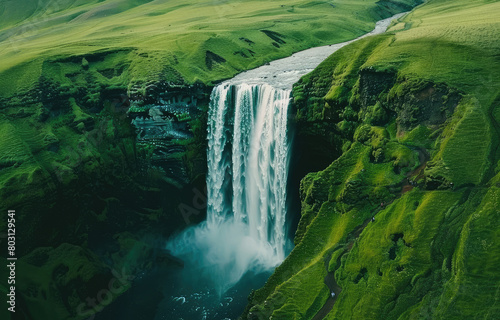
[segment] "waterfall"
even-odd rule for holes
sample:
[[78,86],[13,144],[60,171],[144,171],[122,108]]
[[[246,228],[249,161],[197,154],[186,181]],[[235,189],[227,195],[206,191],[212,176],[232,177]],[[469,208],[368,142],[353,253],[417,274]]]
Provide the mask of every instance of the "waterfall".
[[[257,273],[271,269],[284,260],[287,243],[285,222],[286,210],[286,191],[289,156],[289,145],[287,137],[287,115],[292,85],[304,75],[311,71],[332,53],[357,39],[347,42],[310,49],[296,53],[291,56],[239,74],[232,79],[217,86],[212,92],[209,112],[207,161],[208,165],[207,187],[208,197],[207,220],[198,226],[189,228],[168,242],[167,247],[172,253],[186,262],[185,275],[197,285],[204,279],[221,294],[238,282],[247,271]],[[379,21],[373,31],[359,38],[384,32],[391,20],[403,15],[399,14],[390,18]]]
[[[286,191],[289,162],[289,145],[287,127],[287,116],[292,86],[331,54],[355,40],[309,49],[251,70],[243,72],[213,89],[208,116],[207,185],[207,220],[197,225],[189,227],[168,240],[166,247],[175,256],[185,261],[183,270],[175,267],[165,269],[169,276],[162,309],[163,318],[215,320],[237,318],[246,303],[250,290],[260,287],[273,269],[283,261],[292,245],[286,235]],[[401,15],[379,21],[372,32],[362,37],[383,32],[391,20]]]
[[244,84],[234,85],[226,84],[214,88],[209,118],[208,176],[207,180],[208,196],[207,228],[215,228],[228,218],[233,218],[234,222],[243,224],[249,236],[263,246],[270,246],[277,260],[281,261],[284,257],[285,236],[286,192],[288,161],[287,114],[291,91],[276,89],[267,84],[254,85]]
[[168,248],[175,255],[194,263],[197,267],[197,274],[210,278],[220,294],[236,284],[247,271],[258,272],[270,270],[284,260],[287,242],[286,235],[286,195],[289,155],[289,145],[287,127],[288,108],[290,100],[290,90],[277,89],[268,84],[224,83],[213,89],[209,112],[207,161],[208,165],[207,186],[208,198],[207,221],[186,231],[168,244]]

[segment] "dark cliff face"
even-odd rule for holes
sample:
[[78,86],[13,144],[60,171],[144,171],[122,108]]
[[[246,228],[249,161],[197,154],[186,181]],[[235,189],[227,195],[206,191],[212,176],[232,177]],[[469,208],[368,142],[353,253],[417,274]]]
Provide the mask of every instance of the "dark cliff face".
[[[12,144],[12,156],[4,161],[4,174],[9,175],[2,189],[3,202],[1,208],[22,210],[27,226],[33,226],[33,230],[28,232],[19,249],[28,252],[35,246],[69,241],[77,243],[85,234],[75,235],[68,226],[92,221],[92,216],[99,221],[105,216],[110,219],[119,212],[140,211],[147,207],[156,212],[165,207],[176,208],[183,189],[191,189],[194,181],[203,191],[203,176],[206,170],[206,122],[206,113],[211,89],[200,84],[190,85],[169,85],[162,83],[151,87],[147,96],[132,95],[122,90],[100,91],[101,100],[96,103],[85,103],[80,94],[72,95],[62,92],[45,79],[41,79],[39,85],[30,95],[29,101],[13,99],[5,101],[2,105],[4,123],[9,130],[5,142]],[[170,132],[150,132],[156,125],[152,118],[157,118],[159,125],[169,124]],[[163,227],[169,230],[176,229],[171,223]],[[143,119],[146,124],[137,124],[137,118]],[[160,115],[148,111],[156,108]],[[142,108],[147,112],[133,112]],[[154,125],[148,126],[147,121]]]
[[[361,69],[358,74],[353,76],[352,87],[344,86],[335,88],[338,92],[342,92],[342,97],[329,98],[332,89],[328,86],[328,82],[322,82],[313,74],[309,83],[305,84],[301,80],[294,88],[295,100],[292,108],[296,114],[295,122],[296,134],[294,149],[298,158],[297,170],[303,177],[307,172],[323,170],[333,161],[338,158],[355,139],[355,133],[361,124],[380,126],[394,125],[398,135],[402,135],[406,132],[410,132],[418,126],[437,127],[445,122],[453,113],[463,94],[454,89],[427,81],[413,81],[402,78],[398,79],[396,73],[369,69]],[[310,110],[316,110],[312,114]]]
[[374,70],[370,69],[364,69],[360,71],[359,80],[360,91],[359,96],[360,101],[359,102],[361,106],[366,107],[373,105],[375,105],[380,96],[383,92],[387,93],[394,84],[396,80],[396,75],[391,72],[378,72]]
[[[335,88],[346,96],[334,99],[328,98],[331,89],[313,73],[307,83],[302,79],[294,88],[295,97],[293,108],[297,115],[295,119],[296,136],[294,142],[294,175],[301,179],[311,172],[322,171],[359,142],[369,146],[369,162],[376,164],[392,163],[392,172],[401,176],[400,180],[417,163],[423,164],[430,151],[425,149],[430,146],[430,141],[405,141],[406,146],[398,146],[392,140],[391,136],[400,137],[419,127],[437,128],[449,119],[461,99],[461,93],[442,84],[436,84],[426,81],[409,81],[403,78],[398,79],[396,73],[369,69],[363,69],[353,76],[352,87]],[[341,201],[348,205],[360,204],[374,191],[365,184],[355,181],[345,186]],[[312,205],[328,202],[328,186],[316,186],[317,192],[312,193],[301,185],[301,201],[305,201]],[[420,183],[430,189],[450,188],[450,181],[428,174],[425,180],[419,175]],[[304,208],[295,239],[295,244],[299,244],[309,225],[314,217],[304,213]],[[400,185],[396,183],[385,191],[386,195],[399,192]],[[371,199],[372,204],[391,201],[383,196],[379,198]],[[420,148],[421,156],[413,156],[411,149],[416,150]],[[390,132],[377,132],[378,128],[386,127]],[[316,109],[314,115],[303,111]],[[321,74],[321,67],[316,73]],[[301,184],[307,184],[305,179]]]
[[[74,317],[83,316],[75,313],[79,302],[94,296],[115,277],[112,270],[130,277],[153,268],[177,263],[163,251],[163,241],[173,232],[203,219],[206,208],[198,200],[205,195],[206,150],[206,116],[211,88],[198,84],[193,85],[166,83],[152,84],[147,92],[142,94],[132,93],[122,89],[106,89],[96,93],[99,98],[91,101],[86,98],[92,90],[72,94],[46,79],[40,79],[39,84],[29,94],[1,101],[2,136],[10,151],[1,160],[2,187],[0,193],[2,211],[15,209],[20,230],[16,248],[19,259],[19,282],[26,284],[19,287],[19,300],[28,316],[36,307],[50,314],[50,308],[60,306],[62,314]],[[141,137],[139,132],[148,130],[148,120],[157,128],[168,125],[171,131],[150,132]],[[55,290],[47,289],[44,281],[55,282]],[[135,122],[139,117],[147,122],[143,127]],[[129,279],[120,291],[124,292],[132,283]],[[147,112],[133,112],[142,108]],[[80,277],[83,269],[86,277]]]

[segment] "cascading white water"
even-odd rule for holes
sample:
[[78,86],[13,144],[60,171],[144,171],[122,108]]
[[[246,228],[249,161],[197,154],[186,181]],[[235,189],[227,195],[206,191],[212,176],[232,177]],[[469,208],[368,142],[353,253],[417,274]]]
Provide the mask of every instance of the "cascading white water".
[[[172,253],[186,262],[185,268],[189,278],[208,279],[213,287],[221,294],[238,282],[248,270],[257,273],[273,268],[285,258],[287,241],[285,227],[286,205],[286,188],[288,172],[289,150],[287,127],[287,115],[292,85],[332,53],[357,39],[343,43],[306,50],[284,59],[274,61],[267,65],[239,74],[230,81],[221,84],[213,90],[210,104],[208,130],[208,149],[207,158],[208,166],[207,185],[208,197],[207,220],[199,225],[188,229],[168,242],[167,247]],[[391,20],[400,16],[395,16],[378,22],[374,31],[361,37],[384,32]]]
[[286,191],[288,171],[289,149],[287,126],[288,107],[290,100],[290,90],[277,89],[268,84],[237,84],[225,83],[214,88],[211,98],[208,128],[208,150],[207,155],[208,169],[207,182],[208,202],[206,222],[189,230],[169,243],[168,247],[173,254],[189,261],[193,258],[201,273],[205,272],[221,293],[236,284],[247,271],[260,272],[273,268],[285,258],[286,236],[285,218],[286,214]]
[[[276,89],[267,84],[254,85],[244,84],[233,85],[223,84],[214,89],[209,117],[208,176],[207,180],[208,196],[207,229],[215,229],[228,218],[232,218],[234,222],[245,226],[246,233],[263,248],[268,247],[273,251],[276,261],[284,260],[286,200],[286,188],[288,169],[287,115],[290,96],[290,90]],[[228,201],[232,203],[231,210],[227,206]]]

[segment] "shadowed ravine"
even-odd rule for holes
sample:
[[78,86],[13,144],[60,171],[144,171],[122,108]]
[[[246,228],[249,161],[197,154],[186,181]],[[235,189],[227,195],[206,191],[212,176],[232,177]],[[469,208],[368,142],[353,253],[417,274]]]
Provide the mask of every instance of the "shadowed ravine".
[[[154,275],[141,281],[162,291],[163,299],[157,303],[156,319],[162,319],[166,316],[178,318],[201,319],[234,319],[241,313],[245,303],[245,298],[251,290],[260,287],[275,267],[283,261],[291,249],[291,241],[288,237],[287,206],[286,194],[292,132],[288,131],[289,105],[292,86],[304,75],[311,71],[332,53],[353,41],[306,50],[256,69],[245,72],[215,87],[212,92],[208,118],[207,185],[208,197],[207,220],[196,226],[190,227],[169,240],[166,246],[170,253],[184,262],[184,267],[168,270],[168,275]],[[402,15],[379,21],[375,30],[365,36],[384,32],[391,20]],[[163,282],[169,282],[169,289],[160,289],[157,284]],[[138,294],[145,291],[133,290]],[[121,298],[124,303],[128,298]]]
[[[290,152],[290,137],[292,133],[288,131],[288,108],[292,86],[304,75],[313,70],[325,57],[353,41],[311,49],[297,53],[290,57],[275,61],[270,64],[241,74],[215,87],[212,93],[209,112],[207,161],[208,165],[207,185],[208,193],[207,221],[185,231],[168,242],[167,248],[174,255],[185,261],[184,273],[201,282],[211,284],[220,297],[247,273],[258,274],[271,271],[284,260],[291,248],[290,241],[287,237],[286,209],[286,191]],[[378,22],[374,31],[364,36],[383,32],[394,17]]]

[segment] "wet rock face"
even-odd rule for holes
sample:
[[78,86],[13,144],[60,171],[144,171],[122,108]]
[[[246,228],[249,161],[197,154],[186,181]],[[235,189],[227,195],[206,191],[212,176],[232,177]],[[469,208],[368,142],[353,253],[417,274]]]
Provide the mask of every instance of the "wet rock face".
[[[191,203],[193,184],[200,190],[204,189],[203,177],[206,167],[206,128],[203,124],[211,88],[199,84],[183,85],[160,83],[150,85],[151,96],[130,96],[125,89],[103,89],[97,96],[97,103],[86,103],[81,92],[71,94],[47,80],[41,79],[39,86],[21,99],[0,99],[0,109],[5,116],[2,125],[9,130],[3,132],[3,139],[12,159],[4,157],[0,163],[2,210],[15,209],[19,211],[19,220],[26,232],[18,243],[19,255],[25,255],[38,246],[55,246],[64,242],[82,244],[98,233],[112,240],[112,235],[118,232],[151,228],[151,220],[155,221],[157,231],[165,235],[186,224],[182,215],[175,211],[181,202]],[[128,112],[133,105],[148,106],[145,112]],[[162,208],[173,208],[172,212],[164,212]],[[143,135],[138,137],[139,129],[143,129]],[[143,124],[135,127],[134,120]]]
[[[156,248],[163,248],[163,241],[176,230],[203,219],[205,207],[194,200],[194,190],[204,190],[206,163],[206,111],[210,90],[200,85],[189,86],[157,84],[150,87],[151,96],[130,96],[125,89],[104,89],[96,93],[95,100],[88,102],[82,92],[70,94],[49,81],[41,80],[37,88],[21,99],[0,99],[0,110],[2,114],[2,149],[4,156],[0,156],[0,194],[2,211],[17,210],[16,220],[23,230],[23,236],[18,239],[17,246],[19,283],[17,304],[27,319],[45,314],[63,319],[86,319],[94,315],[92,300],[100,309],[115,300],[129,288],[131,282],[124,277],[171,264],[171,257]],[[193,215],[188,217],[179,211],[180,204],[185,204]],[[144,237],[156,237],[161,243],[143,243]],[[123,272],[123,264],[129,268]],[[133,111],[139,107],[146,110]]]
[[[366,113],[368,109],[372,113],[378,112],[382,115],[373,120],[374,124],[381,125],[385,124],[388,118],[388,109],[378,105],[376,111],[371,111],[380,99],[380,95],[386,94],[396,81],[395,73],[377,71],[369,69],[360,70],[359,79],[358,100],[351,105],[346,106],[348,99],[340,99],[333,101],[328,101],[323,95],[327,94],[329,88],[316,89],[316,86],[327,86],[331,83],[318,81],[320,85],[315,83],[313,87],[303,87],[308,97],[305,101],[299,99],[300,103],[295,103],[294,108],[307,116],[297,119],[297,134],[295,142],[297,153],[301,159],[299,167],[303,176],[308,172],[322,170],[342,154],[342,146],[346,137],[353,134],[353,130],[359,121],[357,111],[361,109]],[[319,99],[323,104],[321,112],[316,112],[322,116],[316,119],[309,116],[307,110]],[[347,96],[350,88],[346,88],[344,96]],[[352,114],[348,114],[347,110],[351,110]],[[346,120],[339,126],[341,120]]]
[[[189,148],[188,142],[205,145],[205,139],[197,142],[192,126],[193,120],[203,117],[209,102],[209,88],[199,84],[188,86],[175,86],[165,87],[165,84],[160,84],[155,88],[156,94],[145,99],[139,99],[131,100],[131,105],[127,112],[129,118],[137,133],[136,142],[138,147],[149,150],[143,163],[146,167],[153,167],[160,171],[179,189],[187,185],[196,175],[203,174],[206,169],[202,160],[203,156],[198,155],[194,158],[187,159],[186,154]],[[157,92],[160,88],[163,92]]]
[[[424,81],[417,83],[409,83],[404,79],[397,80],[396,74],[389,72],[382,72],[371,69],[362,69],[359,75],[359,107],[365,111],[370,113],[371,123],[375,125],[384,125],[389,117],[397,114],[397,123],[400,131],[410,131],[419,125],[432,126],[444,123],[451,115],[458,104],[461,98],[460,94],[443,85],[433,83]],[[399,88],[404,88],[403,94],[390,94]]]
[[296,175],[300,179],[304,177],[308,172],[322,170],[326,167],[341,154],[341,149],[342,143],[338,134],[338,131],[334,123],[319,121],[312,123],[299,123],[296,127],[296,135],[294,141],[294,152],[297,156],[291,168],[292,173]]
[[[424,130],[435,130],[449,119],[462,98],[463,93],[444,84],[430,82],[426,80],[407,78],[388,71],[378,71],[372,67],[353,72],[348,76],[338,76],[343,79],[325,80],[330,75],[321,69],[293,87],[296,126],[296,137],[294,143],[294,149],[299,159],[298,170],[302,178],[307,172],[322,170],[352,146],[353,142],[357,140],[371,145],[372,151],[370,159],[371,163],[382,163],[395,157],[395,153],[384,151],[385,141],[389,138],[381,136],[368,142],[359,135],[365,131],[357,129],[373,127],[387,128],[391,123],[395,135],[399,137],[423,135]],[[443,177],[431,172],[433,167],[439,167],[443,165],[430,163],[426,171],[426,189],[450,189],[453,185]],[[394,162],[394,172],[398,175],[407,164],[398,160]],[[419,137],[415,143],[427,146],[426,138]]]

